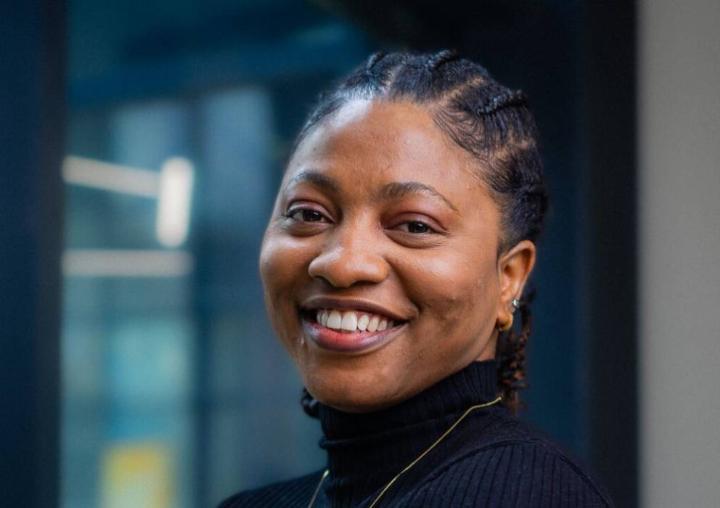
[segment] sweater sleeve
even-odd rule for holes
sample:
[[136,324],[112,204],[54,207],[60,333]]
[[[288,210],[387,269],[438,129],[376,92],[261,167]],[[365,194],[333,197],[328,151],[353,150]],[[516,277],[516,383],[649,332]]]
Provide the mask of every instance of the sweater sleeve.
[[566,507],[613,507],[609,497],[578,467],[554,447],[540,441],[536,442],[504,443],[477,450],[454,461],[435,474],[409,496],[402,506],[445,507],[541,507],[545,508]]

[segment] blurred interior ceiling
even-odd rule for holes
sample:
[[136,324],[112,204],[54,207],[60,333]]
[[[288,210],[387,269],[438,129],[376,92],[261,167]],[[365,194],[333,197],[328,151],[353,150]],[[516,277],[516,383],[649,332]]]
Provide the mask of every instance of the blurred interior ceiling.
[[[201,3],[194,0],[157,0],[149,10],[141,4],[112,0],[100,3],[89,0],[73,0],[71,7],[68,69],[71,103],[80,106],[121,98],[136,98],[146,93],[162,95],[182,84],[189,90],[253,79],[273,79],[277,68],[282,68],[285,75],[314,69],[318,72],[332,72],[347,68],[346,56],[340,48],[362,42],[369,35],[386,46],[400,46],[419,50],[450,46],[472,56],[479,57],[492,69],[494,58],[507,58],[522,53],[532,61],[532,49],[539,38],[556,39],[569,30],[566,23],[577,11],[577,7],[553,0],[536,1],[518,0],[509,1],[489,0],[478,1],[448,0],[440,3],[429,0],[384,2],[379,0],[257,0],[247,1],[215,0]],[[358,29],[354,31],[337,19],[350,20]],[[142,92],[133,84],[143,83]]]
[[435,48],[439,42],[467,51],[473,48],[474,37],[482,26],[483,37],[516,33],[533,25],[553,22],[562,4],[550,0],[530,2],[525,0],[481,0],[472,2],[465,0],[449,0],[441,2],[430,0],[397,0],[390,2],[379,0],[315,0],[311,2],[347,16],[367,30],[390,44],[398,44],[420,49]]

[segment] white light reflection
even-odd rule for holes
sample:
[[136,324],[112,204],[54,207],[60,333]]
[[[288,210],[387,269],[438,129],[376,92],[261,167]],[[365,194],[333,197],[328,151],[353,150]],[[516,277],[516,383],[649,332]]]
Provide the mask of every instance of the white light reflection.
[[62,269],[64,275],[70,277],[158,277],[162,278],[173,277],[181,277],[189,274],[193,268],[193,258],[189,253],[181,251],[147,250],[76,249],[70,249],[63,254]]
[[162,167],[158,192],[158,198],[156,222],[156,235],[159,242],[166,247],[177,247],[183,244],[187,238],[189,229],[191,201],[194,178],[193,164],[185,158],[176,157],[167,160]]
[[115,164],[97,160],[75,156],[66,156],[63,166],[63,177],[66,183],[113,192],[153,198],[158,196],[159,176],[157,172],[148,170]]

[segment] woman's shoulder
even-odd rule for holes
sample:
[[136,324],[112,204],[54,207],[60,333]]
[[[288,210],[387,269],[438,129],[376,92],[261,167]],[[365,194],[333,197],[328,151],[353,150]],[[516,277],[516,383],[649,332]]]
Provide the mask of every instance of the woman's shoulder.
[[324,471],[319,471],[307,475],[258,488],[241,492],[228,498],[221,503],[217,508],[266,508],[272,506],[281,506],[289,508],[296,507],[306,507],[309,500],[312,496]]
[[468,439],[462,449],[457,449],[447,461],[424,480],[423,485],[412,494],[414,498],[408,506],[414,506],[417,501],[424,506],[433,506],[431,499],[432,493],[454,491],[456,497],[469,505],[485,506],[499,501],[501,506],[569,506],[612,507],[612,502],[603,487],[596,482],[581,463],[543,433],[529,425],[513,418],[508,418],[476,435],[482,438]]

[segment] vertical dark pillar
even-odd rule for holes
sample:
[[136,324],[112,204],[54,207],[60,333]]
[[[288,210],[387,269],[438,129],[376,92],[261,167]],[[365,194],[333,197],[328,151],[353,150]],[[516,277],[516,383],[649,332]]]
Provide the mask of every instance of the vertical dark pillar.
[[636,56],[635,51],[636,17],[634,2],[613,1],[608,3],[591,2],[585,3],[584,76],[584,102],[588,152],[583,193],[586,217],[583,269],[585,276],[584,317],[589,346],[589,411],[591,460],[619,507],[637,506],[637,363],[636,162]]
[[12,0],[0,3],[0,493],[2,506],[52,507],[58,505],[58,482],[60,270],[62,204],[61,160],[63,151],[64,51],[65,12],[63,0]]

